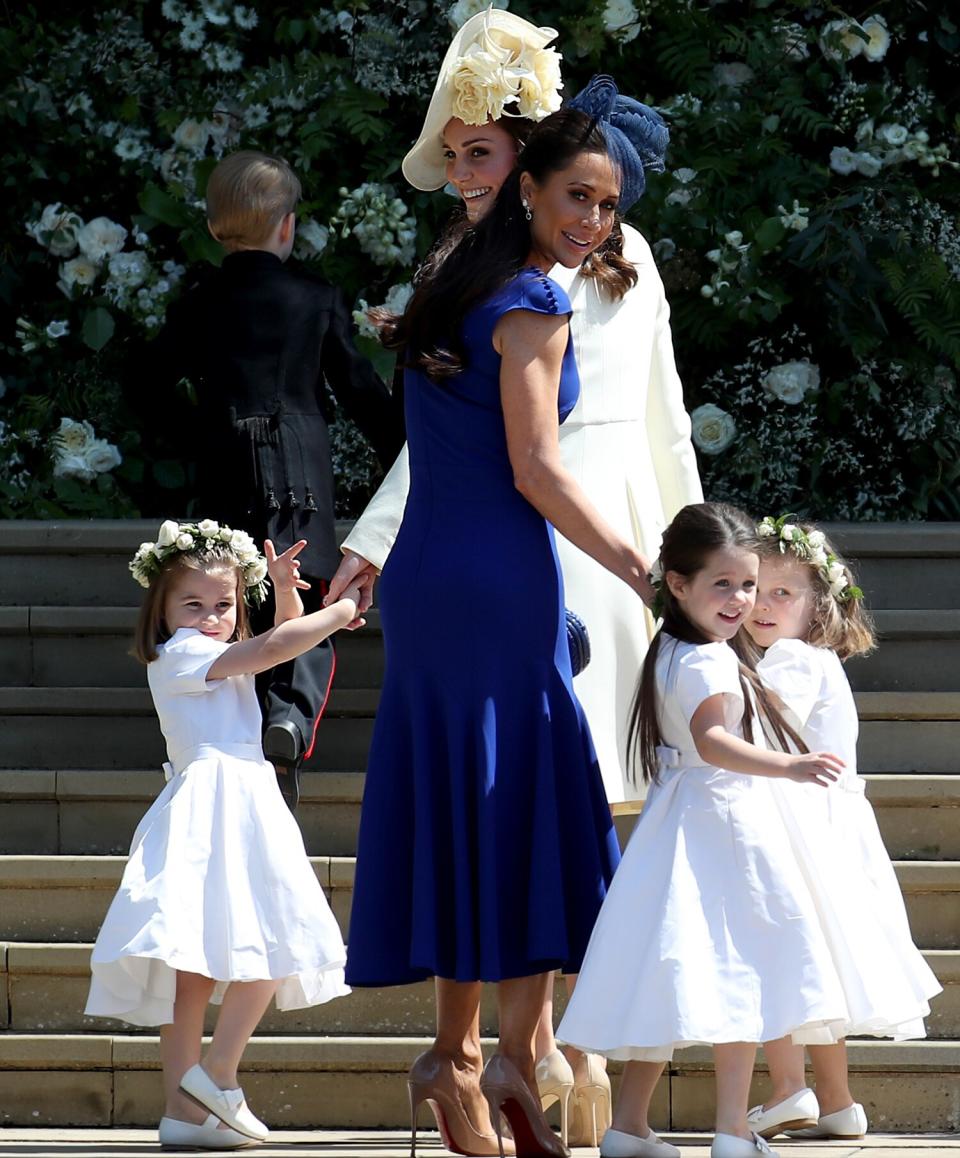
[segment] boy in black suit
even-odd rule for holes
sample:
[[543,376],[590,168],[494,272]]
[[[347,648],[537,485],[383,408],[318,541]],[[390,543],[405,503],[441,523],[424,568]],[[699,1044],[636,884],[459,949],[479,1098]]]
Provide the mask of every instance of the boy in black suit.
[[[161,375],[167,385],[186,377],[194,387],[197,405],[194,416],[199,512],[247,531],[260,542],[269,537],[280,553],[302,538],[308,541],[300,556],[302,575],[312,586],[302,594],[307,611],[320,606],[327,582],[339,564],[334,521],[334,481],[330,457],[325,381],[387,468],[405,441],[401,410],[367,360],[354,348],[350,313],[340,291],[313,275],[284,266],[293,246],[300,182],[284,160],[246,150],[224,158],[212,173],[207,188],[207,227],[228,252],[220,268],[190,290],[169,310],[167,322],[153,347],[156,360],[151,376]],[[264,754],[277,766],[279,785],[292,809],[299,798],[299,765],[311,752],[336,662],[331,641],[326,641],[311,652],[266,674],[257,681],[264,721]],[[272,623],[273,606],[264,606],[254,618],[254,630],[261,631]]]

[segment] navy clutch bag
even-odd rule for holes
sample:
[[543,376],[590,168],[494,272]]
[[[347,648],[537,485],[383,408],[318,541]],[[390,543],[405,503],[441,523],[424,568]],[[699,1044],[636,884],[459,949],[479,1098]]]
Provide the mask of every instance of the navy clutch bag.
[[565,609],[566,629],[572,671],[574,676],[583,671],[590,661],[591,654],[589,637],[585,623],[578,615],[569,609]]

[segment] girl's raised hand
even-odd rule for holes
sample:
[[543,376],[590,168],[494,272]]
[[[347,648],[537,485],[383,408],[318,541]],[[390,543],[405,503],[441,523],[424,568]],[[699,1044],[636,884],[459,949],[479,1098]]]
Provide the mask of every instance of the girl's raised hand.
[[791,756],[788,764],[782,773],[785,777],[800,783],[812,783],[827,787],[839,778],[845,767],[844,762],[832,753],[817,752]]
[[300,563],[297,557],[307,544],[307,540],[300,540],[278,556],[272,541],[268,539],[264,543],[264,552],[267,562],[269,577],[277,592],[287,592],[295,590],[309,590],[311,585],[300,577]]

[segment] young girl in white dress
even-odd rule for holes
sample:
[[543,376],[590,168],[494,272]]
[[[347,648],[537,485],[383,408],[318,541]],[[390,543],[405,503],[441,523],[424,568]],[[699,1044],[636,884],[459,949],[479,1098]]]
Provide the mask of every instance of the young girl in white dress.
[[[168,752],[168,783],[137,827],[121,884],[94,945],[87,1014],[119,1018],[136,1025],[160,1025],[165,1104],[159,1131],[161,1144],[206,1149],[232,1149],[265,1138],[268,1130],[248,1109],[236,1077],[242,1051],[273,997],[281,1010],[319,1004],[348,992],[344,979],[345,950],[340,932],[304,850],[301,834],[279,791],[273,768],[264,760],[254,675],[299,655],[339,629],[357,625],[358,589],[350,587],[336,604],[305,616],[298,592],[300,542],[278,557],[267,543],[268,564],[247,535],[205,519],[198,524],[163,523],[157,544],[143,543],[130,565],[135,578],[148,588],[137,625],[136,654],[143,661]],[[246,598],[262,598],[268,569],[276,591],[276,626],[249,639]],[[212,1042],[200,1064],[204,1013],[209,1001],[222,1004]]]
[[[800,817],[805,851],[847,932],[852,953],[848,966],[858,1000],[847,1032],[902,1039],[926,1036],[922,1019],[929,1011],[928,1000],[942,988],[912,940],[901,892],[856,766],[858,720],[855,702],[841,662],[874,648],[874,634],[851,571],[817,527],[785,517],[763,519],[758,528],[761,538],[758,597],[743,627],[758,650],[757,671],[765,686],[775,693],[790,721],[810,748],[829,748],[844,759],[844,773],[826,794],[784,785],[781,804]],[[861,1138],[868,1128],[866,1114],[850,1093],[845,1042],[809,1046],[817,1093],[805,1087],[803,1048],[785,1038],[764,1045],[773,1087],[769,1101],[749,1112],[750,1125],[768,1139],[783,1131],[799,1137]]]
[[[650,783],[647,801],[600,913],[579,979],[556,1036],[580,1048],[627,1061],[612,1126],[601,1143],[601,1154],[615,1158],[662,1153],[644,1118],[650,1075],[680,1047],[703,1043],[714,1046],[717,1106],[712,1158],[751,1158],[770,1149],[747,1125],[749,1088],[757,1043],[790,1034],[832,1041],[847,1019],[847,1000],[815,904],[770,788],[776,777],[795,780],[821,791],[843,771],[842,761],[828,752],[807,753],[752,674],[728,645],[754,606],[758,565],[756,526],[743,513],[721,503],[685,506],[665,532],[661,549],[663,624],[645,660],[637,696],[633,728],[644,776]],[[765,733],[783,750],[789,740],[802,750],[798,755],[765,747]]]

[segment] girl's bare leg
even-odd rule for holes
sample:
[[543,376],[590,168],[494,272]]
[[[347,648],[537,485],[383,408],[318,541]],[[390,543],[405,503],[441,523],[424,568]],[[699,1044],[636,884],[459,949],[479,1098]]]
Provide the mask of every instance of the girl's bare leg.
[[753,1134],[747,1123],[749,1093],[756,1052],[756,1043],[735,1042],[714,1045],[715,1078],[716,1082],[716,1132],[751,1139]]
[[624,1067],[618,1097],[613,1115],[612,1125],[613,1129],[645,1138],[650,1134],[650,1128],[648,1118],[650,1106],[655,1089],[665,1067],[666,1062],[629,1061]]
[[811,1046],[809,1050],[816,1081],[816,1089],[821,1115],[831,1114],[851,1106],[855,1100],[849,1088],[847,1053],[845,1040],[833,1045]]
[[237,1071],[243,1053],[250,1038],[263,1016],[279,984],[271,979],[249,982],[233,982],[227,988],[210,1046],[203,1060],[203,1068],[212,1080],[222,1089],[232,1089],[239,1086]]
[[160,1027],[160,1042],[164,1089],[164,1116],[198,1125],[205,1121],[210,1113],[179,1089],[179,1082],[186,1071],[200,1061],[205,1011],[215,984],[212,979],[196,974],[177,971],[174,1023]]
[[780,1039],[764,1043],[763,1048],[768,1065],[772,1088],[763,1108],[768,1109],[806,1087],[804,1052],[803,1047],[795,1045],[789,1035]]

